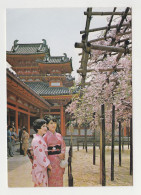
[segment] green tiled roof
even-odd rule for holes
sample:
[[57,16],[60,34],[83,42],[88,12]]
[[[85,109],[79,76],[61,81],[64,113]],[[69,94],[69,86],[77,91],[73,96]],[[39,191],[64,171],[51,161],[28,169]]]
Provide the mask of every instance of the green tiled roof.
[[14,43],[14,47],[13,45],[11,51],[7,51],[7,54],[37,54],[46,53],[50,53],[49,50],[49,49],[46,43],[46,40],[42,39],[43,41],[43,43],[39,43],[25,44],[18,44],[18,40],[15,40]]
[[43,60],[37,60],[37,62],[40,62],[46,64],[60,64],[64,63],[71,62],[71,58],[69,59],[66,54],[65,52],[64,55],[65,56],[49,56],[47,53]]
[[56,95],[69,95],[70,93],[70,92],[69,88],[65,87],[49,87],[49,84],[44,82],[25,82],[25,84],[29,87],[35,92],[39,95],[43,96]]

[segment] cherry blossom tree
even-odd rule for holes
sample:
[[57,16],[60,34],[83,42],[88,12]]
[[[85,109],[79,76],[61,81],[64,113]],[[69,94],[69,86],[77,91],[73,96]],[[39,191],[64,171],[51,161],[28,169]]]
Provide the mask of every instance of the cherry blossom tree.
[[[110,137],[112,116],[112,105],[115,105],[116,111],[116,121],[128,120],[132,115],[132,56],[128,53],[124,53],[108,52],[100,50],[91,50],[91,55],[90,53],[91,58],[87,65],[87,69],[93,70],[87,74],[86,82],[88,79],[89,83],[81,90],[83,95],[74,98],[71,104],[66,108],[66,112],[70,114],[74,120],[74,123],[76,123],[80,126],[86,123],[93,129],[99,129],[101,122],[101,113],[100,109],[101,104],[105,104],[105,111],[107,135]],[[131,30],[130,26],[127,30],[127,26],[123,26],[118,34],[116,29],[112,29],[107,32],[107,40],[98,40],[91,44],[110,46],[112,45],[125,48],[131,48],[131,34],[132,33],[128,34]],[[131,24],[131,16],[127,16],[123,24]],[[120,17],[113,21],[116,25],[120,23]],[[98,39],[104,36],[102,32],[98,37]],[[95,119],[94,121],[93,114],[95,112]]]

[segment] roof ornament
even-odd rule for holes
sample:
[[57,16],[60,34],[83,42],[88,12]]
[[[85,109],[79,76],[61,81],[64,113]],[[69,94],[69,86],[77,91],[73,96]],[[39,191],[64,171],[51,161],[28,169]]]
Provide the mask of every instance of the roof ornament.
[[42,46],[46,48],[46,50],[48,50],[48,46],[46,40],[44,39],[41,40],[43,41]]
[[64,58],[67,59],[67,55],[68,54],[64,53]]
[[46,45],[46,40],[44,39],[42,39],[43,43],[43,45]]
[[62,57],[62,61],[66,61],[70,58],[68,58],[66,53],[62,53],[65,55]]
[[15,40],[14,42],[14,46],[12,47],[12,51],[15,52],[17,48],[18,44],[17,44],[19,40]]
[[20,40],[15,40],[14,43],[14,47],[18,46],[17,45],[17,42]]

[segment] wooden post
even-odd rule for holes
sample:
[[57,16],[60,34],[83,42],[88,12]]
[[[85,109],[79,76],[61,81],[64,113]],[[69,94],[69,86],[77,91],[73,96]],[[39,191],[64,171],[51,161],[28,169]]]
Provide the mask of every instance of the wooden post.
[[100,157],[100,184],[102,184],[102,126],[100,129],[100,139],[99,143]]
[[129,136],[130,138],[129,133],[129,125],[127,128],[128,140],[128,150],[129,148]]
[[71,156],[68,157],[68,177],[69,175],[70,174],[72,173],[71,164]]
[[96,150],[95,137],[95,128],[94,131],[94,136],[93,149],[93,165],[97,164],[96,163]]
[[105,110],[104,105],[105,104],[101,105],[101,109],[102,119],[102,127],[101,131],[102,130],[101,135],[102,141],[101,139],[102,142],[101,144],[102,148],[101,146],[102,153],[101,151],[102,157],[101,155],[102,165],[102,186],[105,186],[106,185],[106,181],[105,166]]
[[124,151],[124,136],[123,131],[123,127],[121,128],[122,136],[122,151]]
[[71,158],[72,156],[72,144],[70,144],[69,155]]
[[73,178],[72,174],[71,161],[71,155],[72,157],[71,150],[72,150],[70,146],[69,152],[68,163],[68,186],[71,187],[73,186]]
[[[88,58],[90,53],[86,52],[85,48],[83,48],[81,62],[81,67],[83,70],[84,71],[82,75],[81,75],[82,77],[81,81],[82,87],[83,88],[85,84],[86,74],[87,66]],[[87,16],[85,30],[86,31],[84,35],[82,35],[82,41],[85,46],[88,40],[88,33],[89,35],[88,31],[90,26],[91,16],[92,8],[88,8],[87,11],[88,15]],[[80,96],[82,96],[82,91],[80,91]]]
[[77,139],[77,151],[79,151],[79,141]]
[[114,179],[114,144],[115,130],[115,107],[113,104],[112,111],[112,139],[111,154],[111,181],[115,180]]
[[87,153],[87,133],[86,124],[85,126],[85,147]]
[[119,166],[121,166],[121,122],[119,120]]
[[132,133],[132,117],[130,120],[130,175],[133,175],[133,146]]
[[73,187],[73,178],[72,174],[69,174],[69,187]]

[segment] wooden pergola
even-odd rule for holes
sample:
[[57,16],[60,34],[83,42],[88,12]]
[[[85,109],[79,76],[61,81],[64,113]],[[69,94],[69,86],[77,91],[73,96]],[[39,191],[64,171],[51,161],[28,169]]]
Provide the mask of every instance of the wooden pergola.
[[[122,43],[122,46],[117,46],[118,42],[116,40],[116,36],[119,36],[120,38],[125,35],[131,35],[132,33],[131,24],[132,26],[131,21],[124,23],[128,15],[131,15],[131,8],[127,7],[124,12],[116,12],[116,7],[115,7],[112,12],[94,12],[93,13],[92,8],[88,8],[86,12],[84,12],[84,15],[86,15],[86,21],[85,30],[80,31],[80,34],[82,34],[82,39],[81,43],[75,43],[75,48],[82,48],[82,53],[78,54],[82,56],[80,63],[80,68],[76,71],[80,74],[81,78],[81,84],[82,90],[86,85],[90,84],[86,82],[86,76],[88,72],[91,72],[95,70],[91,69],[87,69],[87,65],[88,63],[91,58],[91,51],[94,50],[99,50],[103,51],[103,56],[99,61],[104,61],[105,56],[110,55],[117,55],[116,61],[118,62],[122,55],[131,54],[132,50],[132,40],[127,38],[126,39],[124,38],[120,39],[120,43]],[[105,163],[105,122],[104,105],[102,105],[101,108],[102,123],[102,127],[100,131],[100,182],[104,187],[106,184]],[[105,15],[111,16],[109,22],[107,26],[91,29],[90,28],[90,23],[93,15],[94,16],[107,16]],[[112,153],[111,162],[111,180],[114,180],[114,134],[115,126],[114,121],[115,119],[113,117],[112,122],[112,147],[111,145],[112,150],[111,155]],[[132,118],[130,121],[130,173],[132,176],[133,172],[133,160],[132,155],[133,157],[132,142]],[[99,32],[103,31],[103,35],[99,38],[91,40],[88,40],[89,33]],[[114,67],[113,69],[104,67],[106,68],[98,71],[105,72],[109,72],[109,76],[114,70],[118,71],[122,70],[122,68]],[[116,16],[121,16],[120,24],[116,25],[111,25],[113,18],[116,14]],[[95,43],[102,40],[109,40],[110,38],[110,44],[106,46],[105,46],[97,44]],[[111,29],[115,29],[115,35],[114,37],[107,35],[108,33]],[[113,109],[112,111],[114,116],[115,109],[113,105]],[[84,95],[81,91],[80,96]],[[119,128],[121,128],[121,124],[119,124]],[[96,62],[96,61],[92,63],[96,63],[98,62],[98,61]],[[115,85],[116,87],[116,82]]]
[[[85,11],[84,14],[85,15],[87,16],[85,30],[80,31],[80,34],[82,34],[82,39],[81,43],[75,43],[75,48],[82,48],[82,53],[78,54],[81,55],[82,55],[80,68],[76,71],[82,76],[81,84],[83,88],[85,86],[86,76],[87,72],[90,72],[94,70],[87,69],[87,64],[90,58],[91,50],[99,50],[104,51],[103,54],[103,59],[100,60],[103,60],[106,54],[107,55],[113,55],[118,53],[117,60],[118,61],[123,54],[131,53],[132,52],[132,48],[130,47],[132,43],[127,40],[129,39],[123,39],[122,42],[124,42],[124,47],[119,47],[117,46],[118,42],[116,42],[114,38],[110,36],[107,36],[108,31],[110,31],[110,29],[116,29],[116,33],[115,36],[119,36],[121,37],[127,34],[131,34],[132,33],[131,26],[131,22],[130,22],[127,24],[123,24],[127,16],[127,15],[131,15],[131,10],[128,6],[124,12],[116,12],[116,8],[113,9],[113,12],[92,12],[92,8],[88,8],[86,13]],[[111,15],[111,18],[107,26],[92,29],[88,29],[90,28],[90,23],[93,15],[102,16]],[[104,30],[104,36],[93,40],[89,40],[88,42],[88,36],[90,32],[94,32],[100,31]],[[111,25],[113,18],[114,15],[122,16],[122,18],[119,24],[120,25]],[[94,44],[95,43],[101,40],[109,40],[107,39],[111,39],[111,41],[110,46],[106,46]],[[123,27],[125,28],[124,31],[125,32],[120,32]]]

